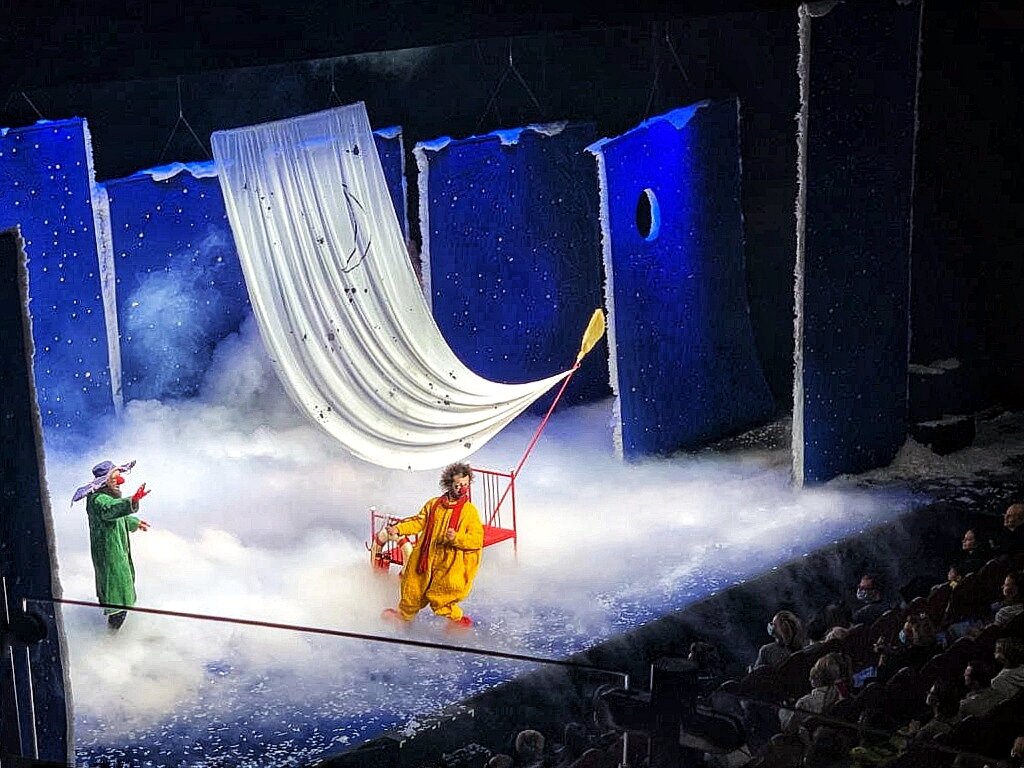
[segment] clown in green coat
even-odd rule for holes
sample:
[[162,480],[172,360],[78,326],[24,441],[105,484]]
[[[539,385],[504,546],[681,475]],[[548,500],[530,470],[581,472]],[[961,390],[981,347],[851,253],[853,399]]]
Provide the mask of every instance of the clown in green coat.
[[[90,544],[98,601],[109,605],[131,607],[136,602],[135,571],[131,553],[129,534],[138,530],[147,531],[150,524],[135,515],[142,498],[149,493],[143,483],[131,498],[122,497],[120,485],[124,483],[123,473],[129,471],[135,462],[118,466],[105,460],[93,468],[94,480],[77,490],[72,502],[85,496],[90,533]],[[127,612],[116,608],[104,608],[110,628],[115,631],[120,628],[127,616]]]

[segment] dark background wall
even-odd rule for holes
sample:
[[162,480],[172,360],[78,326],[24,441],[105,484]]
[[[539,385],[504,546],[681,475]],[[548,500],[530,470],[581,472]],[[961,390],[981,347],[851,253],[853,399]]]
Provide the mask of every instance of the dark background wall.
[[[432,6],[424,2],[304,4],[300,12],[258,1],[241,10],[199,10],[180,0],[132,13],[124,4],[92,3],[87,17],[71,12],[12,15],[0,35],[6,53],[0,66],[0,125],[24,125],[38,118],[86,117],[93,136],[97,177],[102,181],[166,162],[206,159],[210,131],[365,100],[374,126],[403,125],[406,147],[443,135],[459,137],[545,120],[595,121],[602,136],[616,135],[653,114],[704,98],[736,95],[740,98],[747,283],[754,336],[773,396],[784,409],[791,401],[796,177],[797,49],[796,3],[730,2],[716,6],[731,13],[713,15],[708,3],[631,2],[629,12],[595,7],[585,15],[537,3]],[[925,5],[912,275],[912,363],[952,357],[961,359],[972,405],[1021,399],[1024,362],[1024,316],[1013,305],[1024,271],[1019,255],[1021,198],[1011,182],[1023,170],[1017,139],[1020,111],[1017,83],[1024,45],[1024,13],[1008,2]],[[416,199],[414,164],[407,157],[411,207]],[[326,58],[417,45],[434,47]],[[178,85],[188,126],[179,122]],[[418,232],[416,211],[410,210],[414,238]]]
[[1024,170],[1020,128],[1022,123],[1021,74],[1024,69],[1024,10],[987,5],[926,3],[923,36],[924,69],[921,84],[920,121],[913,235],[911,361],[922,365],[950,357],[960,360],[959,393],[965,399],[960,410],[969,410],[997,399],[1019,405],[1024,397],[1024,315],[1021,311],[1021,293],[1024,288],[1024,199],[1019,181]]

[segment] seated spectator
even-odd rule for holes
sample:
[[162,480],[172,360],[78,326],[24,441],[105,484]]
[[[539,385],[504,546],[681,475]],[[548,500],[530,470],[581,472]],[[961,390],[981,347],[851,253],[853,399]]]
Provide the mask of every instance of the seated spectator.
[[545,739],[541,732],[531,729],[524,729],[517,734],[514,747],[515,755],[515,764],[524,768],[538,768],[543,767]]
[[845,699],[854,694],[854,677],[855,673],[853,660],[848,654],[840,652],[832,652],[830,656],[836,657],[836,662],[839,667],[839,673],[836,681],[836,685],[840,693],[841,697]]
[[590,746],[590,741],[585,726],[577,722],[569,722],[564,727],[562,744],[553,751],[553,764],[557,767],[568,766],[583,754]]
[[[829,653],[818,659],[810,669],[809,680],[812,690],[797,700],[795,710],[779,709],[779,718],[783,731],[794,732],[801,728],[811,714],[825,714],[843,697],[838,684],[847,673],[848,665],[840,658],[845,654]],[[804,734],[806,742],[810,740],[809,734]]]
[[992,556],[991,549],[980,540],[976,530],[972,528],[965,531],[961,544],[961,550],[960,555],[955,564],[957,567],[961,577],[971,573],[979,571]]
[[836,729],[823,726],[816,729],[811,738],[810,743],[803,757],[801,768],[845,768],[852,765],[851,759],[848,754],[850,747],[844,734]]
[[857,624],[872,624],[888,610],[890,606],[883,600],[882,585],[878,577],[873,574],[864,574],[860,580],[856,592],[856,607],[853,613],[853,622]]
[[936,638],[936,630],[926,613],[908,615],[896,644],[887,644],[882,637],[876,642],[875,649],[879,654],[877,666],[877,677],[879,682],[884,683],[903,667],[919,667],[941,650]]
[[948,568],[946,579],[951,589],[955,589],[970,571],[964,571],[960,564],[954,563]]
[[900,734],[918,740],[925,741],[933,739],[951,731],[959,718],[958,713],[960,701],[960,692],[958,687],[943,679],[937,679],[930,688],[926,697],[926,704],[931,710],[931,719],[923,725],[916,720],[912,720],[909,724],[899,731]]
[[1024,503],[1020,502],[1009,505],[1003,516],[1003,530],[995,538],[994,545],[999,555],[1018,555],[1024,553]]
[[1004,697],[998,692],[992,690],[990,686],[994,671],[989,663],[981,660],[971,660],[965,668],[963,678],[967,693],[959,703],[958,718],[961,719],[968,716],[981,717],[988,713],[994,706],[1002,701]]
[[810,639],[815,642],[826,642],[831,639],[842,639],[853,623],[852,614],[846,606],[838,604],[829,604],[808,623],[807,632]]
[[690,644],[687,658],[697,666],[699,687],[702,695],[709,693],[717,688],[724,680],[723,664],[717,649],[713,644],[701,641],[695,641]]
[[859,768],[884,765],[898,755],[898,748],[889,734],[884,730],[886,726],[885,715],[881,709],[869,708],[863,711],[858,719],[859,739],[859,744],[850,751],[850,755],[853,760],[853,765]]
[[1024,768],[1024,736],[1019,736],[1015,738],[1010,755],[1010,766],[1013,768]]
[[1018,638],[1001,638],[996,641],[994,656],[997,663],[1002,665],[1002,669],[992,678],[991,685],[992,689],[1000,693],[1007,699],[1011,698],[1024,688],[1024,641]]
[[787,610],[781,610],[773,617],[767,628],[772,641],[760,648],[753,668],[765,666],[774,667],[780,666],[791,654],[800,650],[807,644],[802,623],[796,615]]
[[688,651],[688,660],[692,662],[697,666],[699,674],[706,675],[719,675],[722,671],[722,663],[717,648],[711,643],[700,641],[695,641],[690,644]]
[[1007,575],[1002,586],[1003,602],[994,605],[995,615],[993,621],[996,625],[1003,626],[1010,623],[1012,619],[1024,612],[1024,603],[1022,599],[1021,584],[1024,573],[1017,571]]

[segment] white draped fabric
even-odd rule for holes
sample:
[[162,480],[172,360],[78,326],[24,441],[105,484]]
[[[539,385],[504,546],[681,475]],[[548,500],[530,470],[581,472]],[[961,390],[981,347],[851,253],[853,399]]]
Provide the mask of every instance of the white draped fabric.
[[284,386],[299,408],[359,458],[386,467],[416,469],[436,468],[464,458],[484,444],[569,371],[535,382],[511,385],[492,382],[475,375],[458,360],[436,326],[412,269],[362,102],[292,119],[213,133],[212,143],[229,218],[259,329]]

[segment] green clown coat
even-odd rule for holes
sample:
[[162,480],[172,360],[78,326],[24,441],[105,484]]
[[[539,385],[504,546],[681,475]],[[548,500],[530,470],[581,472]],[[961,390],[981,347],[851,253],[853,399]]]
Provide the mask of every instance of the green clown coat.
[[[131,513],[137,511],[137,504],[130,499],[113,495],[107,487],[87,495],[87,513],[89,522],[91,554],[94,568],[97,595],[99,602],[115,605],[132,606],[136,600],[134,564],[132,560],[129,534],[139,529],[140,520]],[[107,608],[105,614],[115,613],[116,609]]]

